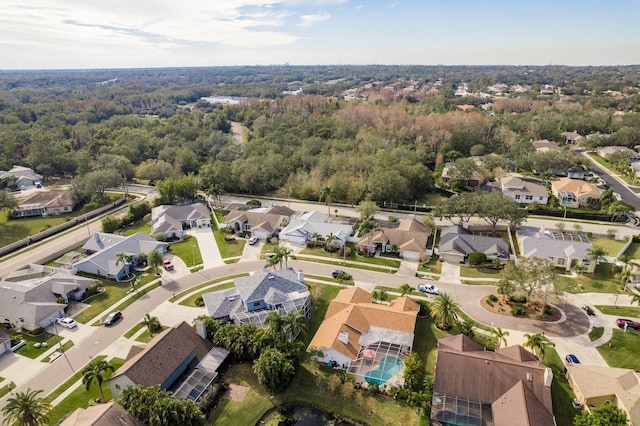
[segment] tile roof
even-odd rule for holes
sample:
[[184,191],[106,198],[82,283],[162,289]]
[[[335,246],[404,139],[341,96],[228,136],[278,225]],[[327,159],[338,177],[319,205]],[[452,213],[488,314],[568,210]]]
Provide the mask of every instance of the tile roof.
[[599,197],[602,192],[600,189],[589,183],[581,180],[568,178],[560,178],[560,179],[551,183],[553,189],[557,192],[563,191],[570,192],[574,194],[578,197],[587,195],[591,194],[595,197]]
[[[402,333],[403,341],[409,334],[412,341],[419,307],[416,302],[406,296],[396,299],[389,305],[376,304],[372,303],[371,294],[357,287],[341,290],[334,300],[330,302],[324,321],[320,326],[309,345],[309,349],[313,348],[322,349],[331,348],[353,360],[357,358],[361,346],[361,342],[373,328],[396,331]],[[339,339],[340,333],[349,333],[348,344]]]
[[50,189],[48,190],[41,190],[36,192],[21,202],[17,209],[49,208],[62,207],[73,207],[75,203],[72,198],[70,189]]
[[[506,425],[519,425],[546,426],[553,423],[552,404],[550,387],[545,386],[545,367],[534,355],[527,355],[523,349],[506,348],[496,352],[486,351],[466,336],[458,335],[439,340],[434,387],[434,392],[491,403],[494,411],[494,422],[495,426]],[[508,412],[520,414],[516,417],[508,416]],[[528,422],[521,423],[515,419],[528,419]]]
[[427,243],[431,230],[428,226],[415,219],[401,221],[397,228],[380,228],[371,231],[360,238],[359,244],[367,246],[371,243],[394,244],[398,246],[399,250],[416,252],[421,253],[426,251]]
[[147,387],[163,384],[182,364],[195,354],[195,359],[202,360],[213,347],[211,342],[200,337],[190,325],[184,322],[164,331],[147,344],[145,350],[128,359],[114,374],[109,380],[122,376],[126,376],[138,386]]
[[532,144],[536,151],[545,152],[551,151],[555,151],[560,152],[561,150],[560,146],[555,142],[544,139],[542,140],[534,141]]

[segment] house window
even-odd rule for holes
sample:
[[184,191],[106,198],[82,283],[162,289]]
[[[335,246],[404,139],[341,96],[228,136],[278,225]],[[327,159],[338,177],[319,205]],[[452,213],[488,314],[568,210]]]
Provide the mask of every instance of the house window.
[[530,201],[533,200],[533,196],[529,195],[527,195],[526,194],[525,199]]
[[256,307],[260,306],[260,302],[258,301],[254,302],[253,301],[253,306]]
[[542,196],[540,196],[539,199],[541,201],[543,201],[544,197]]
[[115,385],[116,389],[120,390],[121,388],[119,384],[117,384]]
[[566,262],[566,259],[564,258],[558,258],[557,260],[557,264],[560,266],[565,266]]
[[515,194],[515,199],[518,200],[522,199],[521,198],[521,195],[517,194],[516,196]]

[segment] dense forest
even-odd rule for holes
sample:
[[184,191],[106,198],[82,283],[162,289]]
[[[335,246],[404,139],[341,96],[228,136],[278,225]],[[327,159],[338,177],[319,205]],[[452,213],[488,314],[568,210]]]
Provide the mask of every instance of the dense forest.
[[[487,181],[505,170],[531,171],[570,165],[576,161],[569,155],[536,155],[530,141],[545,139],[564,143],[563,131],[575,131],[584,136],[586,146],[640,144],[640,66],[612,67],[568,67],[322,66],[237,67],[70,71],[0,71],[0,170],[26,164],[50,180],[73,178],[78,198],[87,198],[122,178],[155,181],[192,174],[198,177],[202,189],[253,194],[279,193],[309,200],[329,196],[336,201],[357,203],[366,197],[376,201],[411,202],[419,200],[434,187],[444,163],[473,155],[481,158]],[[210,96],[242,97],[237,104],[212,104],[200,98]],[[241,123],[244,128],[244,141],[231,138],[231,122]]]

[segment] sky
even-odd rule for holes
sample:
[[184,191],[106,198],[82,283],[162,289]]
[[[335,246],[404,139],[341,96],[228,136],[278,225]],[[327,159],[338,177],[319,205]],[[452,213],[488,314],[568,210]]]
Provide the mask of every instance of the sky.
[[385,0],[5,0],[0,0],[0,69],[55,69],[257,65],[360,64],[482,65],[501,64],[524,65],[613,65],[640,64],[640,0]]

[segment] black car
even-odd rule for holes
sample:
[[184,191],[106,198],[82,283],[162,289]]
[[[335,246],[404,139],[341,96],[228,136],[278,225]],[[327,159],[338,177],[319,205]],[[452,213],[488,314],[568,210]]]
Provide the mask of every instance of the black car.
[[335,270],[332,273],[332,277],[335,279],[339,279],[337,278],[342,277],[343,280],[351,280],[352,276],[344,271],[340,270]]
[[565,359],[568,364],[580,364],[580,362],[577,357],[573,354],[570,354],[566,355]]
[[584,310],[585,310],[586,314],[590,316],[595,316],[596,314],[594,310],[590,307],[586,305],[581,308]]
[[106,327],[112,325],[118,320],[122,317],[122,313],[119,311],[115,311],[111,313],[103,323]]

